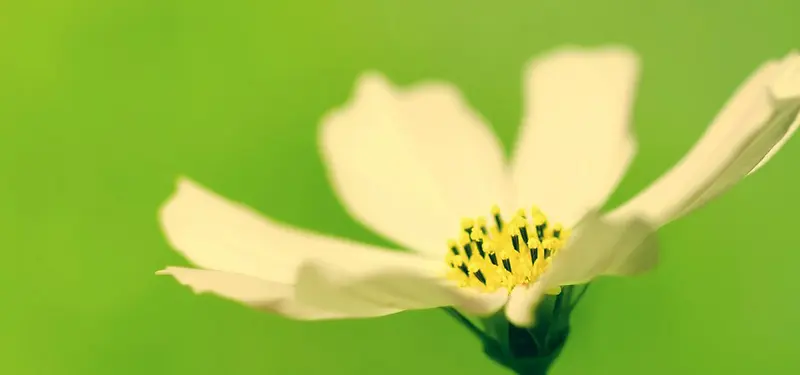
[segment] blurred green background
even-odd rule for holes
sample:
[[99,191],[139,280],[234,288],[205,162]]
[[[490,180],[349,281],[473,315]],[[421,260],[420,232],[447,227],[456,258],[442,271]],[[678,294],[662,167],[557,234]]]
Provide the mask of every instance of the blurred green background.
[[[346,101],[358,72],[377,68],[401,85],[431,78],[453,81],[489,120],[507,147],[513,142],[520,115],[521,69],[532,56],[564,43],[584,44],[625,43],[641,52],[644,70],[635,117],[641,152],[611,204],[629,197],[674,163],[692,145],[733,90],[761,62],[800,47],[800,3],[793,0],[520,0],[500,2],[470,0],[214,1],[166,0],[0,0],[0,323],[0,374],[31,374],[505,374],[482,355],[477,341],[440,311],[414,312],[372,320],[302,323],[260,313],[214,297],[194,295],[170,279],[154,277],[154,270],[185,262],[167,246],[156,224],[156,208],[172,191],[175,175],[186,174],[223,194],[242,201],[285,222],[375,243],[381,241],[347,217],[327,185],[316,149],[315,127],[324,112]],[[765,168],[707,207],[663,230],[663,261],[656,272],[635,279],[605,279],[596,283],[574,316],[574,332],[553,374],[782,374],[800,371],[800,338],[797,235],[800,142],[793,140]]]

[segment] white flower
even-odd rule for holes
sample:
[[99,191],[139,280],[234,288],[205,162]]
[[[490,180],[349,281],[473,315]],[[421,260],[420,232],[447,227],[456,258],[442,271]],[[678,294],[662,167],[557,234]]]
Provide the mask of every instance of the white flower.
[[[501,145],[482,119],[451,84],[430,83],[399,89],[378,74],[367,74],[359,79],[352,101],[323,119],[319,139],[333,188],[351,216],[384,237],[411,251],[399,252],[282,225],[239,204],[227,200],[186,179],[179,179],[177,190],[159,213],[169,243],[199,268],[169,267],[162,271],[199,292],[210,292],[262,309],[298,319],[317,319],[382,316],[405,310],[453,306],[472,314],[489,315],[505,306],[508,319],[519,326],[532,324],[531,311],[543,294],[561,285],[586,282],[600,275],[632,275],[653,267],[658,252],[652,234],[657,228],[703,205],[764,164],[785,142],[800,123],[800,55],[794,53],[781,60],[765,63],[741,86],[694,148],[672,169],[639,195],[606,215],[598,211],[623,176],[637,149],[629,124],[639,69],[636,55],[625,48],[563,48],[531,62],[524,76],[524,111],[519,135],[510,163],[506,164]],[[490,214],[494,204],[502,217],[503,232],[494,230],[493,216],[464,224],[472,229],[472,238],[458,231],[462,218]],[[467,259],[463,245],[476,254],[479,241],[487,248]],[[451,238],[461,241],[452,256],[446,241]],[[561,237],[554,230],[556,221],[564,226]],[[480,236],[483,220],[487,220],[487,236]],[[525,209],[528,221],[516,215],[517,209]],[[527,231],[528,244],[518,239]]]

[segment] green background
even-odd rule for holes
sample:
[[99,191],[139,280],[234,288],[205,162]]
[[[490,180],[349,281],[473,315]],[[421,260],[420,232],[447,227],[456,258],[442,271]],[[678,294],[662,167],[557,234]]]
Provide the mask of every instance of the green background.
[[[613,42],[629,44],[641,53],[644,69],[635,118],[641,152],[611,203],[618,203],[645,186],[687,151],[734,89],[761,62],[800,47],[800,3],[793,0],[535,0],[499,1],[456,0],[228,1],[154,0],[0,0],[0,367],[1,374],[505,374],[481,354],[478,341],[439,311],[413,312],[372,320],[304,323],[252,311],[225,300],[193,294],[170,279],[154,277],[154,270],[185,262],[167,246],[156,223],[156,209],[171,192],[176,174],[187,174],[206,185],[285,222],[375,243],[383,243],[347,216],[327,185],[315,144],[316,125],[325,111],[346,101],[358,72],[377,68],[402,85],[433,77],[454,82],[489,120],[507,147],[513,142],[520,115],[521,69],[532,56],[564,43],[592,45]],[[782,374],[800,371],[800,304],[797,297],[797,226],[800,144],[794,139],[762,170],[713,203],[663,230],[663,260],[657,271],[635,279],[601,279],[592,289],[574,316],[574,332],[553,374]]]

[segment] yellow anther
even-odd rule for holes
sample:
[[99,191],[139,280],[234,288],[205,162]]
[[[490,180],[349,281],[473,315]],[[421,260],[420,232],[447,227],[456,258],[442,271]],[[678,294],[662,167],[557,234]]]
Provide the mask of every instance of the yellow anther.
[[470,239],[474,241],[482,241],[485,236],[482,231],[474,230],[476,231],[472,231],[470,235]]
[[476,226],[483,234],[487,235],[489,234],[489,230],[487,229],[487,225],[486,218],[484,217],[478,217],[476,220]]
[[481,270],[481,264],[477,261],[471,261],[467,264],[469,272],[474,273],[480,270]]
[[502,289],[511,290],[516,286],[532,283],[548,268],[551,260],[563,246],[567,238],[568,231],[558,224],[550,226],[545,215],[536,207],[531,208],[531,216],[526,216],[524,210],[519,210],[507,221],[500,216],[499,206],[495,205],[491,210],[492,215],[489,219],[494,223],[490,228],[486,227],[487,219],[483,217],[461,220],[462,231],[455,241],[448,241],[448,245],[451,249],[445,260],[451,269],[447,276],[461,286],[474,287],[486,292]]
[[451,239],[447,241],[448,255],[449,256],[458,257],[461,253],[458,244],[456,241]]
[[513,217],[511,219],[507,221],[503,221],[502,227],[504,231],[509,232],[514,228],[518,228],[516,224],[516,219],[517,218]]
[[559,239],[568,237],[567,236],[567,234],[561,224],[557,224],[550,228],[548,230],[549,236],[551,236],[555,238],[559,238]]

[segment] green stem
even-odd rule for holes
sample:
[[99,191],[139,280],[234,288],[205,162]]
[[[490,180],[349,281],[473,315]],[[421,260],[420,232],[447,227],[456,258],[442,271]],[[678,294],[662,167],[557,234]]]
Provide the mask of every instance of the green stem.
[[478,327],[470,320],[454,308],[450,307],[442,307],[441,309],[465,327],[483,341],[492,340],[485,332]]
[[591,284],[585,284],[581,291],[576,297],[574,301],[570,301],[570,305],[567,310],[567,313],[571,313],[586,293],[590,285]]

